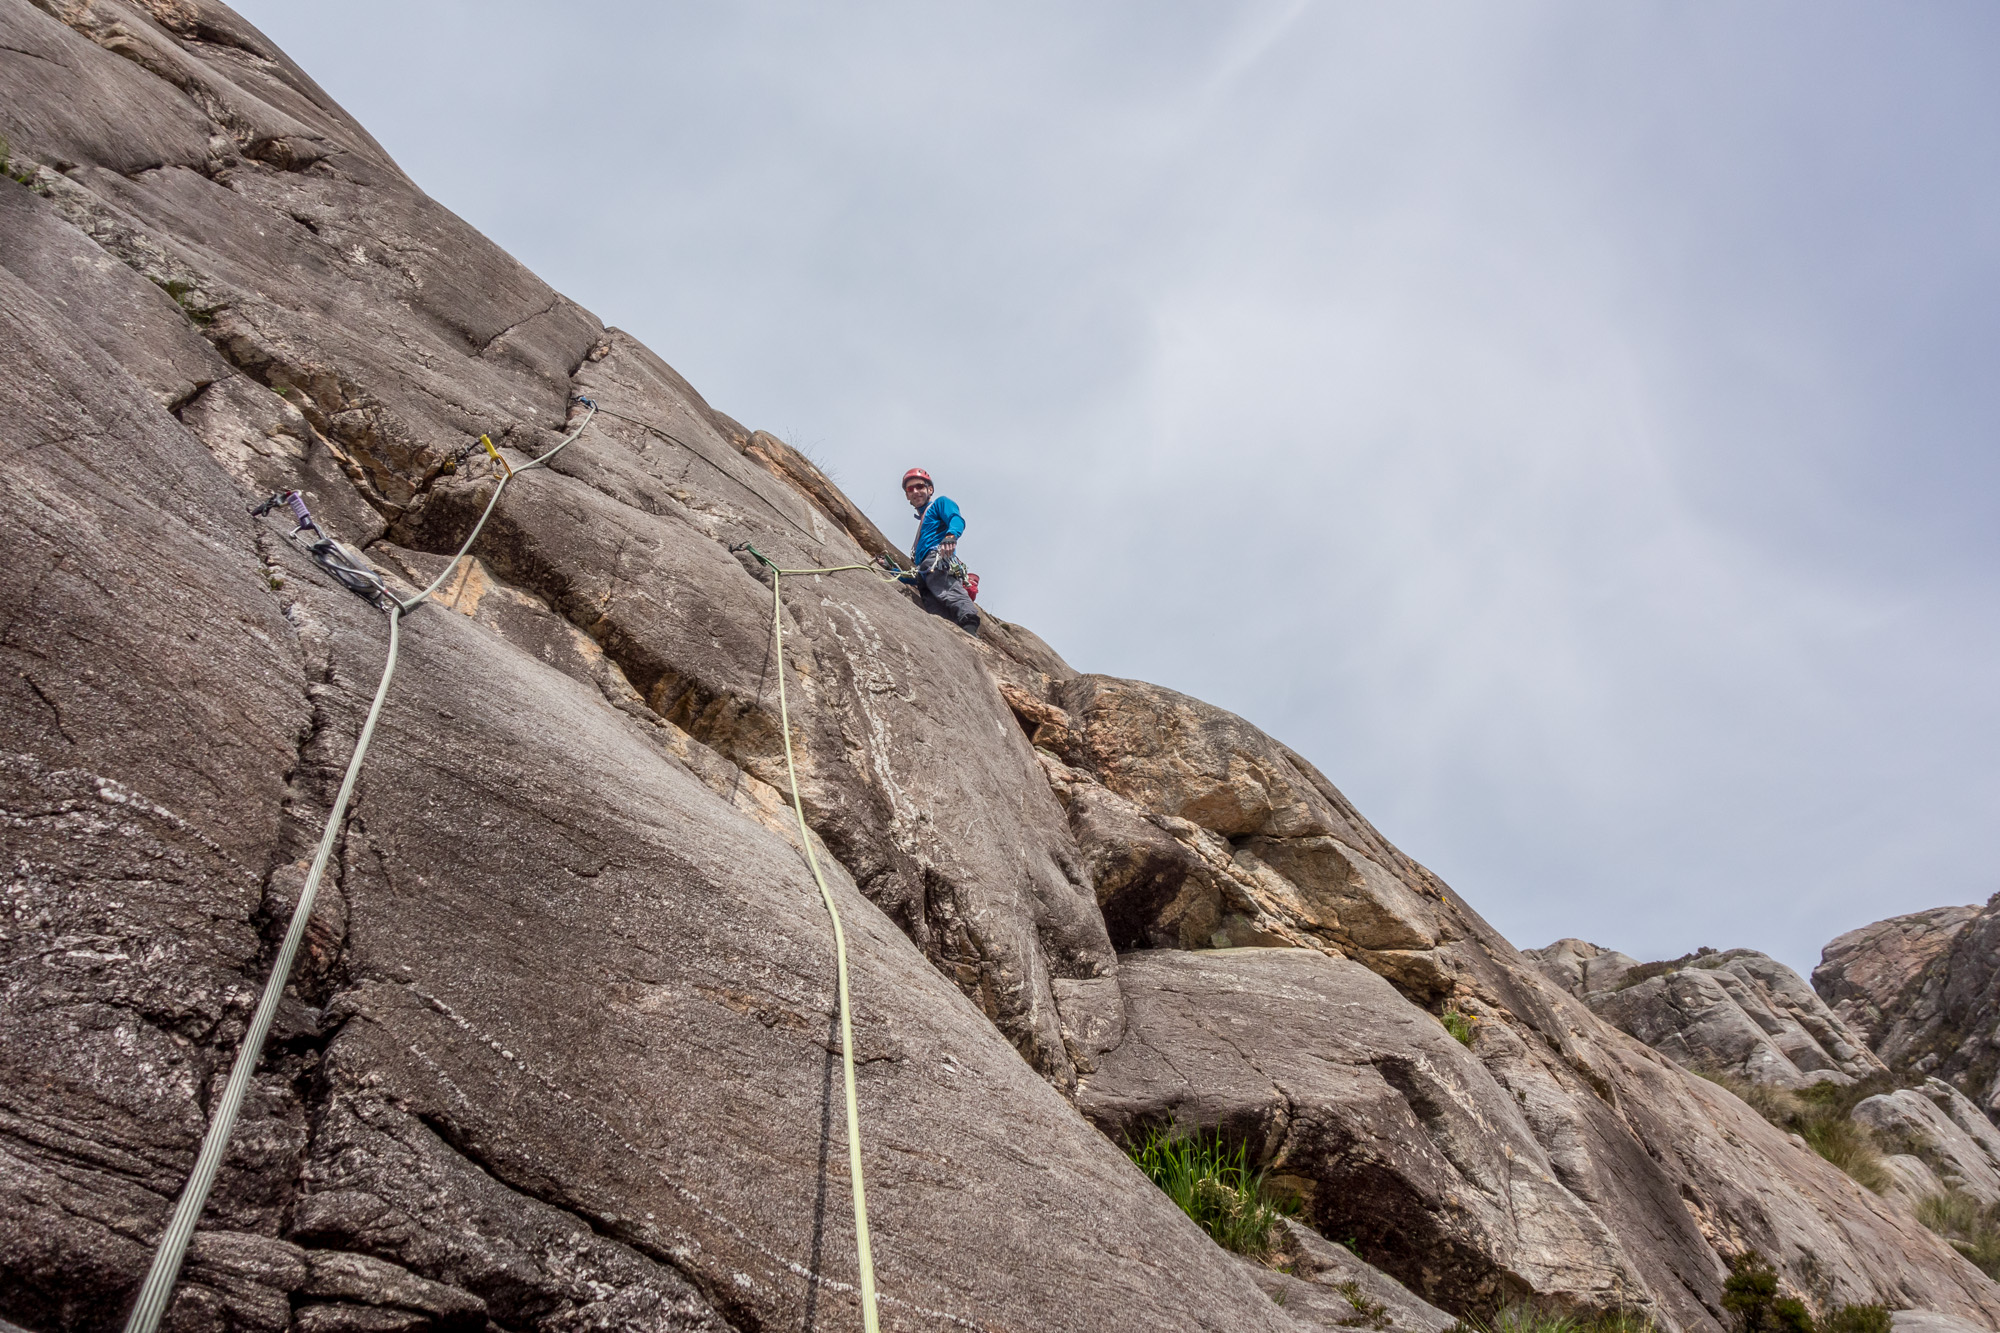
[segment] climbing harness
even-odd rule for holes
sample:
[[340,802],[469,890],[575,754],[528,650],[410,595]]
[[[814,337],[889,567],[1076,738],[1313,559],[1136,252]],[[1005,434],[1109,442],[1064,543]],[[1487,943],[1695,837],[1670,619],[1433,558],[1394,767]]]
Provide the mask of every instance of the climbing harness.
[[[395,671],[399,653],[401,620],[423,606],[463,559],[487,522],[509,484],[522,473],[545,465],[581,436],[599,410],[593,401],[580,395],[574,400],[589,409],[582,421],[557,446],[518,469],[503,465],[504,474],[465,542],[432,583],[406,602],[395,599],[356,551],[344,568],[348,576],[371,579],[375,595],[366,593],[316,550],[319,545],[337,546],[312,519],[299,492],[281,492],[251,510],[260,516],[284,503],[300,523],[292,537],[340,582],[387,610],[390,635],[383,672],[278,954],[202,1143],[193,1171],[181,1194],[126,1325],[126,1333],[155,1333],[175,1286],[192,1235],[222,1161],[305,932],[318,891]],[[318,542],[306,544],[296,534],[311,531]]]
[[[913,571],[920,575],[943,573],[959,582],[965,587],[969,599],[976,601],[979,585],[979,576],[969,571],[953,552],[947,552],[942,544],[931,549],[920,564],[913,564]],[[931,509],[941,497],[933,496],[917,517],[919,541]],[[928,483],[930,479],[929,474],[918,468],[912,468],[904,477],[906,486],[911,476],[920,476]]]
[[969,598],[976,601],[979,585],[979,576],[969,571],[965,564],[953,555],[948,555],[941,546],[928,552],[922,564],[915,568],[918,574],[943,573],[964,585]]
[[747,551],[773,572],[773,625],[782,731],[789,786],[804,853],[832,925],[836,949],[837,988],[840,1014],[848,1142],[863,1320],[866,1333],[878,1333],[877,1300],[865,1199],[846,947],[843,927],[834,898],[817,863],[812,838],[803,811],[791,741],[784,671],[781,591],[782,577],[875,569],[870,563],[809,569],[782,569],[747,541],[731,548],[732,552]]
[[[336,580],[380,608],[387,596],[386,586],[359,551],[325,534],[310,513],[302,493],[295,489],[276,493],[248,511],[259,518],[282,505],[289,509],[298,524],[287,536]],[[301,534],[313,534],[310,541]]]

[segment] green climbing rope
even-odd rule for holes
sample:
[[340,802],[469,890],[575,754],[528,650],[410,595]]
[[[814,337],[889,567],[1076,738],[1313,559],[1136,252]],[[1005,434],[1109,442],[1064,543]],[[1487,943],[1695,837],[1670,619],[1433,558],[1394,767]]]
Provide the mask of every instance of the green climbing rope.
[[401,620],[420,607],[456,568],[479,535],[508,485],[520,474],[545,465],[583,433],[598,410],[589,399],[579,399],[590,410],[572,432],[548,452],[517,469],[503,464],[503,475],[480,518],[443,572],[415,597],[390,603],[388,648],[383,672],[264,991],[238,1052],[223,1093],[216,1106],[189,1179],[181,1192],[126,1325],[126,1333],[154,1333],[173,1293],[187,1249],[223,1159],[311,915],[312,908],[395,672],[399,653]]
[[875,569],[865,564],[807,569],[782,569],[747,542],[742,546],[773,572],[773,622],[782,731],[789,786],[803,850],[832,925],[836,951],[837,987],[841,1030],[848,1143],[863,1321],[866,1333],[877,1333],[879,1326],[870,1234],[867,1218],[858,1109],[847,957],[843,926],[835,901],[817,862],[812,837],[804,815],[791,742],[784,668],[781,589],[782,577]]

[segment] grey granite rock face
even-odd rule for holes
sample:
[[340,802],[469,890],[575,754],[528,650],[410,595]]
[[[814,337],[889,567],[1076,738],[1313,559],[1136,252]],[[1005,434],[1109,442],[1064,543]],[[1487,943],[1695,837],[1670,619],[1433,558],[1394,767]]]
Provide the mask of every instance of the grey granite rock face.
[[1838,1011],[1850,1014],[1883,1060],[1905,1076],[1938,1076],[1970,1096],[1989,1117],[2000,1114],[2000,896],[1981,907],[1947,907],[1885,920],[1846,934],[1827,944],[1813,983]]
[[1892,1031],[1929,997],[1932,1003],[1942,990],[1943,968],[1956,938],[1980,910],[1971,906],[1948,906],[1876,922],[1837,937],[1823,948],[1821,963],[1813,969],[1812,985],[1836,1013],[1879,1053],[1886,1043],[1892,1059],[1908,1034]]
[[[561,299],[419,192],[285,60],[219,7],[76,5],[67,24],[10,0],[0,129],[37,188],[0,181],[0,408],[5,410],[5,707],[0,713],[10,923],[0,947],[0,1312],[37,1333],[115,1326],[182,1179],[382,662],[383,622],[244,509],[271,486],[303,485],[322,520],[371,551],[386,575],[415,580],[493,479],[490,462],[447,463],[485,430],[517,459],[557,439],[571,390],[593,390],[679,439],[612,425],[508,499],[482,562],[408,623],[403,663],[280,1025],[169,1317],[173,1328],[713,1328],[852,1322],[853,1257],[830,1052],[831,938],[768,774],[770,586],[726,549],[747,539],[791,565],[858,561],[846,527],[740,449],[677,375]],[[1291,1328],[1291,1322],[1056,1092],[1117,1015],[1114,964],[1056,800],[970,642],[865,575],[787,587],[811,805],[820,838],[880,852],[856,858],[892,922],[828,856],[855,953],[865,1140],[888,1327],[964,1320],[1038,1327]],[[103,155],[77,114],[201,128],[164,156]],[[53,101],[11,73],[34,44],[119,93]]]
[[1886,1067],[1794,971],[1752,950],[1709,951],[1677,967],[1641,964],[1632,958],[1579,940],[1567,939],[1525,954],[1600,1016],[1684,1066],[1726,1074],[1763,1085],[1793,1089],[1824,1081],[1844,1083],[1886,1072]]
[[[1287,1048],[1227,1057],[1172,1102],[1239,1122],[1276,1104],[1248,1064],[1293,1066],[1319,1118],[1264,1140],[1302,1182],[1376,1181],[1379,1211],[1316,1193],[1323,1225],[1375,1217],[1381,1259],[1442,1300],[1544,1292],[1655,1309],[1671,1328],[1717,1330],[1723,1252],[1747,1239],[1795,1268],[1807,1250],[1841,1292],[2000,1320],[1996,1292],[1941,1247],[1548,984],[1463,901],[1380,835],[1310,763],[1241,719],[1159,687],[1080,675],[1030,632],[993,617],[975,642],[863,570],[784,583],[785,665],[770,658],[771,584],[741,542],[791,567],[858,564],[888,543],[806,459],[717,411],[656,355],[563,298],[414,188],[376,143],[261,34],[208,0],[0,0],[0,121],[20,183],[0,180],[0,609],[0,795],[8,876],[0,939],[0,1316],[36,1333],[116,1327],[189,1164],[338,784],[383,658],[384,623],[245,507],[290,485],[405,593],[436,572],[498,480],[481,433],[517,464],[563,438],[583,391],[609,408],[556,464],[511,487],[477,553],[406,626],[404,659],[266,1057],[169,1317],[174,1330],[680,1329],[852,1327],[856,1308],[832,1013],[831,939],[784,796],[774,686],[787,673],[808,823],[851,931],[862,1122],[886,1328],[1297,1330],[1260,1275],[1215,1248],[1076,1108],[1160,1051],[1192,1044],[1250,1002],[1240,986],[1131,995],[1123,977],[1214,966],[1315,968],[1299,1002],[1249,987]],[[1441,1316],[1300,1234],[1315,1301],[1354,1279],[1421,1329]],[[1360,1089],[1398,1119],[1373,1166],[1341,1156]],[[1450,1003],[1478,1024],[1467,1049],[1426,1013]],[[1314,1064],[1347,1020],[1367,1057]],[[1295,946],[1278,953],[1214,954],[1215,944]]]
[[1984,1326],[1956,1316],[1920,1309],[1903,1309],[1892,1312],[1891,1318],[1893,1333],[1976,1333]]

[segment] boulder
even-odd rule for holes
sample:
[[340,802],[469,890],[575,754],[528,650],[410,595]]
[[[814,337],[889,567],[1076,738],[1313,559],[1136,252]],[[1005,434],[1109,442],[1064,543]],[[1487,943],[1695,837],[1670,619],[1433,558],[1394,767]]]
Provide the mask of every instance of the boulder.
[[1514,1099],[1473,1055],[1425,1013],[1394,1002],[1395,992],[1378,976],[1348,960],[1300,949],[1232,949],[1201,952],[1157,951],[1126,956],[1121,973],[1127,1016],[1125,1039],[1078,1088],[1078,1106],[1116,1139],[1132,1138],[1149,1125],[1212,1130],[1249,1145],[1254,1158],[1302,1195],[1304,1219],[1322,1234],[1354,1238],[1359,1255],[1432,1302],[1485,1311],[1531,1294],[1586,1308],[1650,1308],[1653,1300],[1617,1240],[1583,1202],[1559,1182]]
[[1960,1189],[1978,1199],[1982,1205],[2000,1204],[2000,1162],[1992,1158],[1975,1139],[1952,1121],[1932,1100],[1916,1090],[1904,1089],[1865,1098],[1853,1108],[1852,1118],[1870,1127],[1885,1142],[1926,1160],[1946,1187]]
[[1909,1153],[1891,1153],[1884,1156],[1883,1164],[1890,1177],[1890,1183],[1885,1193],[1913,1210],[1926,1198],[1944,1193],[1946,1187],[1927,1162],[1920,1157]]

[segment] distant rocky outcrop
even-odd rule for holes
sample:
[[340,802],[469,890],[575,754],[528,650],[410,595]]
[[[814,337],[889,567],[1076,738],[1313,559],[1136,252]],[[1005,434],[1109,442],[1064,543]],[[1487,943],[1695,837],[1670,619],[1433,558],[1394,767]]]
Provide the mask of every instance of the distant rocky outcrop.
[[1819,1081],[1845,1082],[1887,1072],[1886,1067],[1796,972],[1753,950],[1705,951],[1669,962],[1647,963],[1578,939],[1564,939],[1544,948],[1525,951],[1552,979],[1588,1004],[1596,1014],[1684,1066],[1781,1088],[1800,1088]]
[[1814,987],[1891,1068],[1917,1076],[1936,1074],[1974,1097],[1989,1115],[2000,1113],[2000,978],[2000,894],[1983,907],[1950,906],[1883,920],[1839,936],[1826,946],[1813,976]]
[[[383,615],[332,582],[249,503],[292,486],[404,596],[439,570],[514,465],[585,425],[584,393],[606,407],[558,460],[510,485],[467,565],[402,630],[401,663],[263,1065],[167,1318],[176,1333],[807,1329],[858,1326],[830,930],[788,810],[776,684],[785,673],[806,821],[849,931],[864,1158],[886,1329],[1290,1331],[1372,1320],[1421,1331],[1516,1300],[1646,1315],[1668,1332],[1721,1333],[1728,1257],[1754,1247],[1813,1300],[1924,1308],[2000,1329],[2000,1289],[1930,1234],[1715,1087],[1600,1019],[1364,819],[1313,764],[1237,716],[1159,686],[1078,672],[1029,631],[993,615],[976,641],[863,570],[783,582],[784,661],[772,655],[773,585],[744,542],[790,568],[861,564],[888,540],[804,457],[714,409],[655,353],[563,298],[417,189],[369,136],[260,33],[212,0],[0,0],[0,477],[0,789],[7,897],[0,919],[0,1317],[35,1333],[116,1329],[189,1168],[345,768],[385,656]],[[1303,1198],[1289,1276],[1226,1255],[1130,1163],[1117,1137],[1161,1124],[1223,1131]],[[1718,973],[1818,1045],[1764,1033],[1796,1071],[1840,1074],[1843,1055],[1760,964]]]

